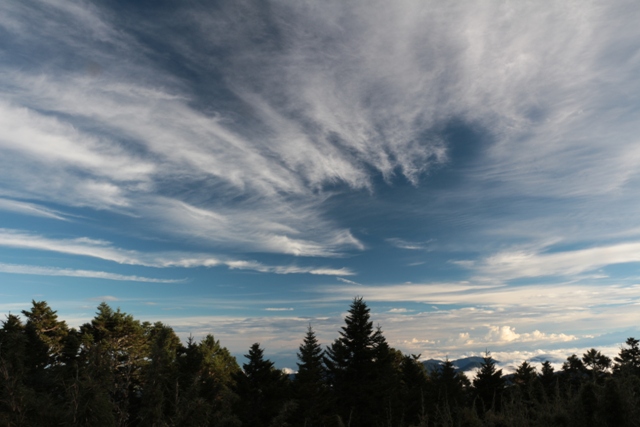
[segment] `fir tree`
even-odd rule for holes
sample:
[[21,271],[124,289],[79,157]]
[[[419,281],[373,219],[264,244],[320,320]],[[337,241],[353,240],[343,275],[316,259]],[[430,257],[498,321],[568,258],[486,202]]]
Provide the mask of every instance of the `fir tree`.
[[[144,325],[130,315],[122,312],[118,308],[115,312],[104,302],[99,305],[95,318],[80,327],[81,342],[81,357],[87,361],[89,370],[93,372],[91,378],[105,378],[100,381],[106,387],[111,399],[116,420],[115,425],[124,426],[136,418],[140,403],[139,399],[142,382],[142,369],[148,355],[148,341],[144,330],[149,325]],[[90,383],[86,386],[92,388],[94,384]]]
[[629,348],[621,348],[619,355],[614,358],[615,364],[613,369],[615,374],[630,374],[640,376],[640,341],[631,337],[624,342]]
[[420,355],[404,355],[401,364],[402,397],[403,417],[408,425],[416,425],[428,419],[428,412],[427,405],[430,400],[430,386],[424,365],[418,361]]
[[[258,343],[254,343],[250,348],[248,354],[244,355],[249,361],[243,365],[243,372],[237,374],[237,389],[241,400],[239,410],[239,414],[243,424],[258,427],[266,427],[281,412],[288,397],[287,378],[283,373],[275,368],[273,362],[264,358],[264,351]],[[251,410],[245,410],[248,406]]]
[[555,396],[555,391],[558,380],[553,367],[548,360],[542,363],[541,373],[537,376],[544,390],[546,396],[548,400],[552,400]]
[[328,371],[328,377],[334,393],[338,413],[343,423],[352,427],[363,426],[374,426],[377,420],[375,415],[380,408],[381,402],[376,401],[377,396],[374,392],[378,378],[375,362],[379,356],[378,349],[383,341],[380,329],[374,331],[373,323],[370,319],[370,310],[362,298],[356,297],[351,305],[345,320],[345,325],[341,329],[339,336],[326,351],[324,361]]
[[603,354],[599,351],[593,348],[583,354],[582,360],[587,371],[591,373],[593,381],[595,381],[602,378],[606,373],[611,364],[611,359]]
[[473,386],[476,398],[477,409],[481,414],[492,409],[496,411],[500,411],[502,394],[505,383],[502,374],[502,370],[496,368],[495,362],[490,356],[488,351],[484,357],[481,367],[473,381]]
[[149,361],[144,367],[144,381],[142,391],[141,411],[139,417],[141,426],[166,426],[176,411],[177,403],[175,398],[178,384],[176,359],[181,346],[180,340],[171,328],[157,321],[147,332],[150,344]]
[[298,407],[296,410],[296,417],[300,422],[300,424],[309,427],[321,424],[327,408],[328,400],[328,391],[325,384],[326,372],[323,363],[324,352],[321,347],[310,324],[305,337],[297,352],[298,361],[298,372],[295,377],[294,386],[298,403]]

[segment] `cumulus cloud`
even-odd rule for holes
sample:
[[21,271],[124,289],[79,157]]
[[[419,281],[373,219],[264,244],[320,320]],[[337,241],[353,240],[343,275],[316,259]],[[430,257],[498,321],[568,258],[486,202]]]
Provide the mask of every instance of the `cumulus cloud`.
[[488,325],[489,330],[487,334],[484,338],[485,341],[491,343],[532,342],[536,341],[540,343],[566,342],[576,340],[576,336],[562,333],[558,334],[553,333],[547,334],[536,330],[530,333],[516,333],[515,328],[506,325],[502,326],[496,326]]

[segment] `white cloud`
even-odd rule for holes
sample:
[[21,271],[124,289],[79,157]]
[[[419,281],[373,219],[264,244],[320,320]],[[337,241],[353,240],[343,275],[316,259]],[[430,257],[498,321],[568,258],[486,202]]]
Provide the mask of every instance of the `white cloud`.
[[411,242],[403,239],[397,238],[389,238],[385,240],[396,247],[401,249],[412,250],[421,250],[425,249],[425,244],[430,242]]
[[485,342],[489,343],[532,342],[537,342],[541,344],[547,344],[555,342],[564,342],[576,340],[576,336],[562,333],[558,334],[554,333],[547,334],[536,330],[530,333],[516,333],[515,328],[506,325],[502,326],[496,326],[488,325],[489,330],[487,334],[484,338]]
[[291,266],[268,266],[255,261],[234,260],[220,257],[215,257],[205,254],[194,254],[174,252],[145,253],[116,247],[109,242],[87,238],[65,239],[53,239],[16,230],[0,229],[0,246],[49,251],[74,255],[94,257],[123,264],[162,268],[173,267],[193,268],[198,267],[212,267],[223,265],[231,269],[250,270],[268,273],[283,274],[300,274],[305,273],[317,275],[354,275],[355,273],[347,268],[343,268]]
[[354,285],[361,285],[360,283],[347,279],[346,279],[342,277],[336,277],[337,280],[344,283]]
[[[275,15],[288,18],[274,23],[286,49],[255,44],[252,32],[262,24],[250,7],[243,16],[244,25],[229,25],[230,13],[215,13],[195,7],[182,15],[198,37],[167,39],[167,49],[175,48],[190,69],[211,75],[212,49],[239,53],[214,63],[222,81],[239,97],[247,114],[223,114],[215,105],[199,111],[200,99],[184,87],[186,83],[147,58],[149,51],[118,22],[91,4],[2,5],[2,28],[27,46],[42,44],[93,63],[97,72],[60,70],[42,60],[41,69],[19,69],[7,62],[0,70],[7,91],[0,112],[4,119],[0,150],[4,153],[1,178],[4,196],[123,211],[153,220],[151,226],[221,244],[256,250],[308,256],[331,256],[345,250],[365,248],[358,239],[321,214],[327,195],[322,189],[343,183],[352,190],[372,189],[373,176],[381,173],[388,181],[401,174],[414,183],[448,159],[446,143],[435,134],[451,120],[460,120],[486,130],[496,141],[469,172],[478,187],[470,190],[484,198],[507,194],[561,197],[610,194],[637,178],[638,130],[633,97],[611,99],[614,93],[636,93],[638,65],[630,42],[638,38],[637,15],[614,3],[502,4],[487,2],[462,5],[407,0],[398,2],[329,2],[319,6],[281,2],[272,5]],[[160,29],[151,23],[137,30],[153,34]],[[421,243],[395,242],[405,248],[421,249]],[[190,208],[199,209],[189,220],[182,219]],[[171,213],[155,208],[175,204]],[[169,182],[177,188],[161,191]],[[614,22],[622,30],[610,31]]]
[[101,296],[90,298],[88,299],[92,301],[109,302],[115,302],[120,300],[120,299],[114,296],[108,295],[103,295],[105,296]]
[[292,311],[295,309],[291,308],[267,308],[264,310],[269,311]]
[[65,221],[69,220],[62,213],[36,204],[14,200],[0,198],[0,210],[19,213],[33,216],[37,216]]
[[484,276],[503,279],[510,279],[524,277],[555,276],[572,276],[610,265],[634,262],[640,262],[640,243],[628,242],[582,249],[553,252],[544,252],[528,250],[515,250],[501,252],[486,258],[480,263],[469,264],[464,266],[470,268],[477,267],[477,271]]
[[79,278],[93,278],[120,281],[128,281],[152,283],[177,283],[184,282],[186,279],[162,279],[131,275],[125,275],[101,271],[69,269],[62,268],[12,264],[0,263],[0,273],[51,276],[78,277]]

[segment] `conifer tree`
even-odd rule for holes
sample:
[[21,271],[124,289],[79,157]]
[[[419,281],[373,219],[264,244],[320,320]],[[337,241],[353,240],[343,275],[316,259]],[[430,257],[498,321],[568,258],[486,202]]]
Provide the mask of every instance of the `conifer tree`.
[[627,339],[625,343],[628,347],[621,349],[619,355],[614,358],[615,364],[613,369],[615,374],[619,375],[623,374],[640,376],[640,341],[632,337]]
[[374,426],[378,420],[376,415],[380,409],[380,402],[375,391],[379,378],[376,363],[380,358],[383,347],[386,343],[380,329],[374,331],[373,323],[370,319],[370,310],[361,297],[356,297],[351,305],[345,320],[345,325],[341,329],[339,336],[326,351],[326,356],[324,360],[328,373],[328,377],[334,393],[338,413],[344,424],[354,427],[361,426]]
[[[250,347],[248,354],[244,355],[249,361],[243,365],[243,372],[238,373],[236,377],[238,394],[241,398],[239,414],[243,424],[258,427],[266,427],[281,412],[288,397],[287,377],[279,370],[275,369],[273,362],[264,358],[264,351],[257,342]],[[245,410],[248,406],[251,410]]]
[[25,384],[26,369],[25,365],[26,353],[26,337],[24,333],[24,326],[18,316],[9,314],[0,329],[0,425],[25,425],[29,415],[31,397],[30,391]]
[[298,372],[295,378],[295,382],[299,385],[310,385],[317,389],[323,385],[323,381],[326,375],[323,363],[324,352],[321,347],[310,324],[303,342],[299,348],[297,355],[299,362],[297,363],[298,367]]
[[45,301],[37,302],[33,300],[31,309],[21,311],[26,319],[25,331],[28,341],[28,352],[30,363],[34,369],[41,369],[47,366],[54,366],[58,364],[64,345],[64,340],[69,331],[65,321],[58,321],[57,312],[51,309]]
[[424,365],[418,361],[420,355],[404,355],[401,364],[402,398],[403,413],[405,421],[410,425],[416,425],[428,419],[428,410],[427,405],[431,399],[430,386]]
[[527,361],[523,361],[519,367],[516,370],[514,374],[514,383],[520,386],[525,387],[529,386],[537,377],[536,371],[535,367],[530,364]]
[[326,377],[326,372],[323,363],[324,352],[321,347],[310,324],[305,337],[297,352],[298,361],[298,371],[294,380],[294,389],[296,394],[298,405],[295,416],[301,424],[310,427],[317,425],[322,425],[328,403],[328,395],[325,381]]
[[544,390],[546,396],[548,400],[552,400],[555,396],[555,391],[558,380],[555,374],[554,369],[550,362],[548,360],[542,363],[541,373],[537,376]]
[[456,421],[460,411],[466,402],[466,393],[470,385],[470,381],[463,372],[458,372],[453,362],[447,358],[439,367],[431,373],[431,378],[434,384],[435,404],[435,412],[434,416],[441,424],[448,425]]
[[564,387],[574,390],[574,391],[578,389],[587,375],[586,369],[581,359],[576,355],[572,353],[562,365],[562,378]]
[[491,357],[488,351],[483,358],[483,362],[476,376],[473,381],[473,386],[476,398],[477,409],[481,414],[492,409],[496,411],[500,411],[501,405],[502,394],[505,384],[502,374],[502,370],[496,368],[495,362]]
[[56,311],[52,310],[46,302],[32,300],[32,308],[21,311],[26,319],[24,331],[26,340],[26,354],[25,363],[27,368],[25,378],[26,384],[34,394],[34,404],[39,410],[31,413],[32,423],[44,425],[54,424],[60,422],[60,398],[64,393],[63,384],[61,380],[62,357],[65,339],[69,331],[65,321],[59,321]]
[[131,420],[136,418],[140,403],[139,399],[142,380],[142,369],[148,355],[148,341],[144,330],[148,325],[144,325],[130,315],[122,312],[118,308],[115,312],[104,302],[99,305],[95,318],[80,327],[81,342],[81,357],[89,363],[89,369],[95,373],[91,376],[106,378],[101,382],[107,386],[116,420],[116,426],[126,426]]
[[592,348],[583,354],[582,360],[584,365],[588,372],[591,372],[592,380],[595,381],[603,377],[606,373],[611,364],[611,359],[596,349]]
[[156,322],[153,326],[148,329],[147,334],[150,345],[149,360],[143,369],[143,376],[141,408],[139,416],[141,426],[169,426],[169,420],[174,417],[178,403],[175,398],[178,384],[176,360],[181,346],[179,338],[171,328],[164,325],[160,322]]

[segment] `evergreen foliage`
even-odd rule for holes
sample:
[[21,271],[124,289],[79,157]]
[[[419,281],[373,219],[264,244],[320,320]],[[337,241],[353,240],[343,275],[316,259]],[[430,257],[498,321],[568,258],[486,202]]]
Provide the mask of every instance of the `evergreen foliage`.
[[308,427],[319,425],[323,425],[329,411],[329,393],[326,384],[326,372],[323,362],[324,352],[316,337],[311,325],[309,325],[307,332],[297,354],[298,360],[298,371],[295,377],[294,384],[294,389],[297,403],[296,414],[296,419],[299,423]]
[[[361,297],[356,297],[352,303],[345,319],[345,324],[339,332],[339,336],[326,351],[324,361],[328,371],[329,382],[333,392],[338,415],[342,423],[355,427],[362,426],[375,426],[379,419],[380,405],[386,403],[380,401],[380,374],[388,374],[385,364],[389,363],[387,356],[388,348],[380,330],[374,330],[373,323],[370,319],[370,310]],[[364,388],[369,393],[361,393]],[[384,372],[378,370],[384,366]]]
[[272,361],[264,358],[264,351],[258,343],[254,343],[245,356],[249,361],[243,365],[243,372],[239,372],[236,376],[237,382],[237,389],[242,407],[248,406],[252,410],[244,410],[239,414],[243,424],[259,427],[268,427],[274,418],[284,410],[290,410],[284,406],[287,401],[289,384],[286,375],[281,371],[276,369]]
[[486,352],[483,362],[476,376],[473,381],[473,389],[476,401],[476,408],[481,415],[490,410],[500,411],[501,408],[502,394],[505,384],[501,369],[497,369],[495,362],[490,356],[489,352]]
[[405,355],[389,346],[380,327],[374,329],[369,309],[361,298],[355,298],[337,338],[325,353],[310,325],[298,350],[298,373],[292,382],[268,360],[258,342],[250,347],[242,371],[229,351],[210,334],[198,342],[190,337],[184,345],[169,326],[138,321],[130,315],[101,303],[93,319],[76,330],[67,326],[45,302],[32,301],[32,307],[20,316],[9,314],[0,326],[0,426],[39,426],[272,427],[396,426],[401,427],[516,426],[530,427],[637,426],[640,419],[640,343],[630,337],[613,361],[596,349],[588,349],[581,358],[571,354],[558,374],[546,360],[537,374],[535,366],[525,361],[519,366],[508,384],[488,352],[472,384],[448,359],[428,376],[417,355]]

